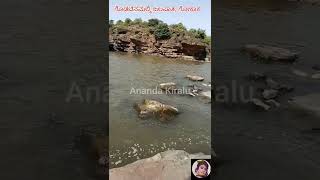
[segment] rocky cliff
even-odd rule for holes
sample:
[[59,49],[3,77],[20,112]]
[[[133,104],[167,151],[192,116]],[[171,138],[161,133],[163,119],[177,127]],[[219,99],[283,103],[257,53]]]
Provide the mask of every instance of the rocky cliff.
[[133,25],[128,27],[122,28],[109,28],[109,51],[117,51],[135,53],[139,53],[151,55],[155,55],[170,58],[178,58],[188,60],[211,61],[211,49],[210,45],[203,42],[199,39],[186,35],[179,35],[175,34],[168,39],[162,40],[157,40],[150,30],[144,27],[136,26]]

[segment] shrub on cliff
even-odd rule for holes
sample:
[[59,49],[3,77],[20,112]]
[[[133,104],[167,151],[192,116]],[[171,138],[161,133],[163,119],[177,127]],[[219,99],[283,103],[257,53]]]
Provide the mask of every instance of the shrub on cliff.
[[155,28],[154,33],[156,39],[159,40],[167,39],[171,37],[171,33],[167,24],[163,23],[160,23],[162,24],[158,24]]
[[132,24],[139,25],[143,24],[143,20],[141,18],[137,18],[133,20]]
[[122,20],[118,20],[116,23],[116,25],[123,25],[123,21]]
[[205,30],[199,29],[195,30],[197,29],[191,29],[190,28],[189,33],[191,33],[195,38],[204,39],[206,38],[206,35]]
[[109,20],[109,27],[112,27],[114,24],[114,20]]
[[185,26],[181,23],[177,23],[179,24],[173,24],[169,26],[170,30],[172,33],[172,34],[176,34],[178,36],[184,35],[187,30]]
[[161,20],[157,19],[149,19],[148,22],[148,26],[154,27],[158,26],[158,25],[163,23]]
[[126,18],[124,22],[124,25],[128,26],[129,25],[133,22],[132,21],[130,18]]
[[203,42],[209,45],[211,44],[211,36],[206,36],[203,40]]

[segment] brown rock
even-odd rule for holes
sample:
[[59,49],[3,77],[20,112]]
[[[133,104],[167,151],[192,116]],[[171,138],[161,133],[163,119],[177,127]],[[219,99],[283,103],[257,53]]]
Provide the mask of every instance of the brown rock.
[[179,113],[179,111],[176,107],[169,105],[167,105],[157,101],[148,99],[145,99],[141,104],[137,104],[135,107],[138,112],[140,118],[145,118],[153,116],[160,118],[160,120],[168,120],[170,119]]

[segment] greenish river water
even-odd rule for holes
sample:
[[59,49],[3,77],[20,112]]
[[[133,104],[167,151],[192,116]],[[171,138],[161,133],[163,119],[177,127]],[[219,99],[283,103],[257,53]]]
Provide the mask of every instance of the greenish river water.
[[[130,94],[131,89],[153,89],[159,84],[165,82],[175,82],[180,86],[186,86],[192,84],[196,84],[201,85],[203,83],[207,84],[211,82],[211,63],[189,62],[162,58],[150,56],[116,53],[110,53],[109,58],[109,80],[110,84],[109,109],[110,151],[111,168],[127,164],[141,158],[145,158],[168,149],[181,149],[191,153],[200,152],[210,154],[211,114],[211,103],[203,98],[179,95],[159,94]],[[146,98],[154,99],[161,102],[175,106],[182,112],[170,122],[163,123],[156,119],[150,119],[144,120],[139,118],[136,111],[133,107],[135,103],[140,102]],[[194,83],[184,77],[189,74],[194,74],[203,76],[206,79],[202,82]]]

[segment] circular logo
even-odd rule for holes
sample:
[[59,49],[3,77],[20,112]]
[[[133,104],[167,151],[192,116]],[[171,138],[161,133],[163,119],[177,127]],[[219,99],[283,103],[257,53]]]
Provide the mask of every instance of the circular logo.
[[211,172],[211,168],[210,163],[209,163],[205,160],[198,160],[194,162],[192,166],[192,172],[195,177],[200,178],[205,178],[210,175]]

